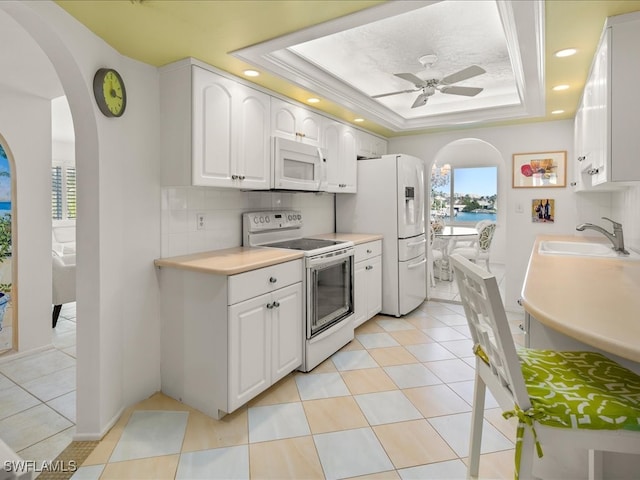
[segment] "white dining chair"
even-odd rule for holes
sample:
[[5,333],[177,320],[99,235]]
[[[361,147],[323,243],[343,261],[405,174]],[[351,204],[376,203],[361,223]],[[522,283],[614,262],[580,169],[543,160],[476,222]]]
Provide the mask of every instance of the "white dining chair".
[[446,243],[437,238],[434,229],[430,224],[429,229],[429,239],[428,237],[429,245],[428,251],[429,259],[429,275],[432,288],[436,286],[435,281],[435,273],[436,268],[439,269],[439,274],[438,278],[451,278],[451,276],[444,275],[444,268],[450,269],[447,262],[442,260],[447,258],[445,250],[447,247]]
[[468,469],[468,477],[477,477],[479,470],[485,395],[487,386],[507,417],[513,416],[518,419],[515,453],[515,465],[516,479],[532,478],[535,451],[540,458],[545,452],[554,452],[558,447],[569,445],[589,451],[589,478],[603,478],[602,451],[640,454],[640,377],[604,356],[594,352],[564,352],[548,350],[516,349],[501,298],[495,276],[455,253],[450,258],[473,341],[476,358]]
[[480,225],[477,236],[470,246],[453,246],[450,253],[460,255],[476,263],[482,260],[486,262],[486,269],[490,272],[490,252],[492,241],[496,227],[496,223],[492,221],[487,221]]

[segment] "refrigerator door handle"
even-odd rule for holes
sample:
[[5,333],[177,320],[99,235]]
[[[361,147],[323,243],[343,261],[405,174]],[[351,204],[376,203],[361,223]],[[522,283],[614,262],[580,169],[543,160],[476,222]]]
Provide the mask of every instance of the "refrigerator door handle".
[[417,202],[418,200],[419,209],[417,215],[417,220],[422,228],[418,229],[423,233],[425,232],[424,223],[425,222],[424,215],[424,203],[423,199],[424,189],[424,183],[423,170],[422,165],[418,165],[420,166],[416,166],[416,173],[418,180],[418,195]]
[[426,258],[423,258],[422,260],[414,264],[411,264],[407,265],[407,268],[410,269],[416,268],[424,264],[426,264]]
[[421,245],[426,243],[426,239],[424,238],[420,240],[415,242],[409,243],[408,242],[407,247],[413,247]]

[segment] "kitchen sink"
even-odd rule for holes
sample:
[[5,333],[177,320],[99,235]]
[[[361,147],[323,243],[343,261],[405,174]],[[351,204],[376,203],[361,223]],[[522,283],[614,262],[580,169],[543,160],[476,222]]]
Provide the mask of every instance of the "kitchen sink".
[[610,245],[599,243],[560,241],[550,240],[552,241],[542,241],[539,246],[539,253],[545,255],[553,255],[576,256],[588,257],[609,258],[615,258],[627,260],[640,260],[640,255],[634,252],[630,252],[630,255],[622,255],[615,251]]

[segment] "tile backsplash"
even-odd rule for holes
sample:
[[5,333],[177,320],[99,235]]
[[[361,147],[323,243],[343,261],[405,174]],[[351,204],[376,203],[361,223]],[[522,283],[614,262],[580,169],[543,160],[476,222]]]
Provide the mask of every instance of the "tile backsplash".
[[[161,249],[162,257],[167,257],[240,246],[242,242],[242,213],[250,211],[285,209],[296,209],[302,211],[304,219],[303,235],[310,235],[333,232],[335,224],[334,194],[321,193],[244,191],[203,187],[166,187],[161,190],[161,236],[162,240]],[[198,225],[198,217],[205,219],[202,225]]]
[[[638,186],[632,186],[620,192],[613,195],[611,218],[622,223],[624,230],[624,237],[626,246],[640,252],[640,211],[638,207],[640,204],[640,185]],[[610,229],[610,223],[607,228]]]

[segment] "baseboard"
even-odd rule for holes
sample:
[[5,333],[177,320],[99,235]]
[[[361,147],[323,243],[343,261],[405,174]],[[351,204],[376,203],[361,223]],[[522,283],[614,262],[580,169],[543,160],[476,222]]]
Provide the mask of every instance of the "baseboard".
[[9,353],[5,355],[0,356],[0,364],[2,364],[15,360],[28,356],[50,350],[54,350],[55,348],[54,344],[51,344],[21,352]]
[[98,441],[102,439],[116,423],[120,418],[124,412],[125,408],[126,407],[122,407],[112,418],[103,429],[100,433],[76,433],[73,437],[73,441]]

